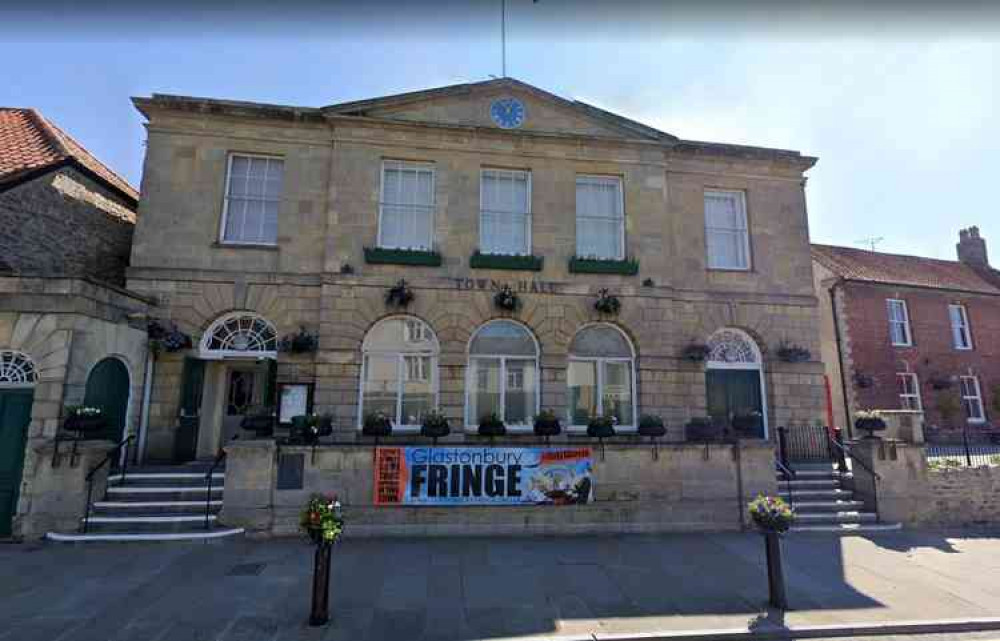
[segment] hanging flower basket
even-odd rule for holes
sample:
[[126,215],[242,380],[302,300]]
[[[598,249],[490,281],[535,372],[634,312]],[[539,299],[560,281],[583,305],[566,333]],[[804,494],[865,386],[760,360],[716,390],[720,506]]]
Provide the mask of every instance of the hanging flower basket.
[[338,541],[343,532],[345,523],[340,503],[335,495],[312,494],[300,516],[300,527],[310,538],[315,545],[329,545]]
[[175,324],[171,323],[169,328],[157,320],[152,320],[147,323],[147,335],[150,350],[155,354],[166,352],[170,353],[190,349],[193,345],[191,337],[178,329]]
[[550,410],[544,410],[534,417],[533,431],[536,435],[547,439],[561,433],[561,424],[557,415]]
[[240,423],[240,428],[254,432],[256,437],[263,437],[272,436],[274,429],[275,417],[273,408],[266,406],[261,406],[252,409],[250,413],[243,418]]
[[793,345],[782,344],[777,351],[778,358],[786,362],[792,363],[807,362],[812,358],[811,352],[807,349],[797,345]]
[[857,373],[854,377],[854,382],[857,387],[861,389],[867,389],[873,387],[875,383],[874,377],[863,373]]
[[395,286],[389,289],[386,295],[386,305],[405,308],[414,300],[415,296],[413,292],[404,279],[400,279]]
[[510,286],[505,284],[498,290],[494,296],[494,303],[497,308],[507,311],[514,312],[520,307],[520,300],[517,294],[512,290]]
[[503,421],[496,413],[493,413],[480,418],[478,429],[479,435],[492,438],[498,436],[502,436],[506,434],[506,427]]
[[620,311],[621,307],[621,303],[617,296],[611,294],[607,288],[601,288],[598,293],[598,298],[594,305],[595,309],[602,314],[617,315]]
[[703,344],[691,343],[684,347],[681,354],[682,358],[694,362],[703,362],[708,356],[711,350],[707,345]]
[[390,436],[393,430],[393,426],[391,418],[385,412],[377,411],[365,415],[362,426],[362,435],[377,438]]
[[656,415],[643,415],[640,419],[638,430],[639,435],[652,438],[662,438],[666,433],[666,427],[662,418]]
[[301,327],[299,332],[287,335],[280,340],[278,345],[279,351],[296,354],[315,352],[318,348],[318,336],[307,331],[305,327]]
[[874,432],[878,431],[882,431],[886,429],[886,424],[878,412],[863,410],[856,413],[855,417],[854,426],[856,429],[869,432],[867,438],[874,438]]
[[421,435],[433,439],[435,445],[438,438],[442,438],[450,435],[450,425],[446,416],[438,411],[431,411],[424,416],[421,426]]
[[99,432],[107,428],[108,422],[101,408],[82,406],[68,406],[66,409],[66,416],[63,426],[65,430],[83,433],[88,433]]
[[615,435],[615,425],[617,421],[616,417],[610,416],[595,416],[589,420],[587,428],[587,435],[593,438],[598,438],[602,439],[611,437]]
[[936,376],[929,379],[929,383],[932,388],[939,391],[944,390],[951,389],[954,384],[950,378],[943,376]]
[[784,533],[790,528],[795,519],[795,512],[781,497],[761,495],[748,504],[748,510],[753,524],[763,533]]

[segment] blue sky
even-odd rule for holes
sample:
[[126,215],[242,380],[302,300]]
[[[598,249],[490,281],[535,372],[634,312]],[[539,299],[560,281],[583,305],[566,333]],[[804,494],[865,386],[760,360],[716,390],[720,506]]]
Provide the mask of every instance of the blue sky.
[[[830,27],[817,20],[771,22],[758,16],[714,26],[712,16],[676,18],[641,2],[625,17],[606,5],[604,18],[585,22],[567,0],[508,0],[508,74],[568,98],[577,98],[686,138],[796,149],[820,159],[808,175],[810,225],[813,241],[857,246],[860,238],[883,237],[878,250],[953,259],[958,228],[977,224],[992,245],[993,265],[1000,264],[1000,201],[993,190],[1000,180],[1000,121],[995,117],[1000,93],[1000,30],[942,22],[905,23],[864,20]],[[231,21],[237,6],[195,14],[184,9],[101,15],[11,13],[0,27],[0,58],[25,61],[17,71],[8,65],[0,86],[0,106],[35,106],[137,186],[141,177],[144,130],[128,97],[159,92],[313,106],[486,78],[500,74],[499,1],[463,5],[427,2],[405,7],[377,3],[362,12],[315,14],[316,6],[298,5],[277,15],[273,5],[250,20]]]

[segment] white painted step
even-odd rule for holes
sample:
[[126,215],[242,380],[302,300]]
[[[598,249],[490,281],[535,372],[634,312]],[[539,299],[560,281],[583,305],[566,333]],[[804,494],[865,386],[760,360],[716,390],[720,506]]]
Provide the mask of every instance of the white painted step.
[[[826,499],[830,500],[843,499],[849,500],[853,498],[853,492],[841,489],[805,489],[793,488],[792,497],[793,504],[807,500]],[[779,491],[780,496],[787,501],[789,497],[789,493],[787,488]]]
[[827,478],[829,479],[797,479],[789,481],[779,480],[778,482],[781,489],[791,486],[793,490],[798,489],[821,489],[828,488],[832,489],[839,486],[839,479]]
[[[124,477],[126,479],[157,480],[206,479],[206,473],[127,473],[123,476],[122,474],[115,474],[108,477],[109,482],[121,481]],[[217,472],[212,474],[213,480],[225,478],[225,473]]]
[[859,511],[859,509],[864,507],[863,501],[853,500],[836,500],[834,501],[796,501],[792,503],[793,507],[797,513],[810,512],[834,513],[844,511]]
[[[190,493],[205,493],[208,489],[208,485],[202,486],[172,486],[168,487],[158,486],[116,486],[107,488],[107,494],[150,493],[183,492]],[[217,492],[222,493],[225,487],[213,485],[211,489],[213,493]]]
[[898,531],[902,528],[901,523],[844,523],[833,525],[818,525],[792,526],[789,532],[793,533],[802,532],[827,532],[840,533]]
[[873,513],[853,511],[847,511],[845,512],[813,513],[797,514],[795,518],[796,522],[808,524],[819,523],[850,523],[873,522],[877,521],[877,516]]
[[207,517],[208,521],[213,521],[217,518],[215,514],[203,515],[176,515],[154,516],[92,516],[88,519],[90,524],[101,523],[127,524],[130,523],[204,523]]
[[[191,500],[193,501],[137,501],[133,502],[123,501],[98,501],[93,504],[94,508],[109,509],[120,509],[155,508],[205,508],[206,501]],[[211,506],[221,506],[224,502],[221,500],[213,499],[207,503]]]
[[134,534],[124,533],[91,533],[83,534],[77,533],[65,534],[50,532],[45,535],[46,539],[59,542],[143,542],[166,541],[184,541],[209,540],[239,535],[245,533],[244,528],[231,528],[227,529],[187,532],[151,533],[138,533]]

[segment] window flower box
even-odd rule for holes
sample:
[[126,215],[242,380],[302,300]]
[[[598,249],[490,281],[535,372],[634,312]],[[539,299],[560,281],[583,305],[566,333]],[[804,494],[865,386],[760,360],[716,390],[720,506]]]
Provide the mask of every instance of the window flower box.
[[633,275],[638,274],[639,264],[638,259],[603,259],[573,256],[569,262],[569,272],[575,273],[610,274]]
[[442,265],[442,257],[440,253],[431,250],[413,249],[395,249],[372,247],[365,247],[364,254],[366,263],[373,264],[392,264],[412,266],[422,266],[437,267]]
[[475,269],[490,269],[536,271],[542,271],[544,261],[543,257],[531,255],[515,255],[485,254],[477,251],[469,258],[469,267]]

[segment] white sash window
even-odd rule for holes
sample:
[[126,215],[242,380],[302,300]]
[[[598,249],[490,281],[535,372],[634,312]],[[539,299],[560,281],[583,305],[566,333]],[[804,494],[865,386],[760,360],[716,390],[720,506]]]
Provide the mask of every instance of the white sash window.
[[277,221],[283,186],[283,159],[273,157],[230,154],[228,165],[224,208],[222,221],[221,242],[240,244],[275,244],[277,240]]
[[887,299],[887,303],[890,337],[892,345],[897,346],[912,346],[912,340],[907,307],[905,301],[897,299]]
[[435,181],[433,165],[389,160],[383,162],[379,215],[378,246],[384,248],[430,250],[433,244],[433,221],[435,205]]
[[972,423],[979,423],[985,421],[981,392],[978,378],[974,376],[960,376],[961,386],[962,401],[968,421]]
[[750,270],[749,237],[744,192],[738,191],[707,190],[704,195],[707,263],[708,269]]
[[496,169],[485,169],[481,176],[480,249],[484,254],[517,255],[531,255],[530,175],[528,172]]
[[916,374],[908,372],[897,373],[897,382],[899,393],[901,409],[920,411],[922,410],[922,405],[919,385],[919,381]]
[[949,315],[952,333],[953,343],[954,349],[964,350],[968,350],[972,349],[971,337],[968,318],[966,309],[964,305],[957,304],[953,304],[949,306]]
[[617,177],[578,176],[576,180],[576,253],[578,257],[589,258],[621,260],[625,258],[624,239],[624,211],[621,179]]

